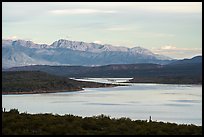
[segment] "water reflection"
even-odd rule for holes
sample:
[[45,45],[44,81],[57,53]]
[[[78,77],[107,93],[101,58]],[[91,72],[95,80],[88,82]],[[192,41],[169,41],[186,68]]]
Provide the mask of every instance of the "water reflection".
[[[63,115],[66,114],[70,114],[82,116],[91,116],[103,114],[118,118],[121,117],[128,117],[132,119],[136,119],[147,120],[151,114],[153,120],[171,122],[190,124],[202,125],[202,86],[195,85],[185,85],[151,84],[129,84],[129,86],[123,86],[103,88],[85,88],[84,91],[72,92],[65,92],[53,93],[41,94],[9,95],[2,95],[2,107],[5,107],[7,110],[13,108],[17,108],[20,112],[37,113],[50,113]],[[122,81],[128,79],[114,79],[114,82]],[[100,79],[98,77],[97,81],[106,81],[108,80]]]

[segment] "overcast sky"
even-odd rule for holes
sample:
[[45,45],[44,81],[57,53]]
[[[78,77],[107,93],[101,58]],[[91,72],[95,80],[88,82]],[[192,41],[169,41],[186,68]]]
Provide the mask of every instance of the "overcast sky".
[[149,49],[155,53],[166,55],[173,58],[188,58],[202,54],[202,2],[196,2],[192,3],[186,2],[169,2],[171,3],[165,2],[162,3],[158,2],[126,2],[128,3],[120,2],[75,2],[65,2],[67,3],[59,2],[16,2],[2,2],[2,33],[3,39],[21,39],[30,40],[36,43],[43,43],[50,44],[59,39],[64,39],[89,42],[93,42],[105,44],[111,44],[117,46],[125,46],[130,48],[138,46]]

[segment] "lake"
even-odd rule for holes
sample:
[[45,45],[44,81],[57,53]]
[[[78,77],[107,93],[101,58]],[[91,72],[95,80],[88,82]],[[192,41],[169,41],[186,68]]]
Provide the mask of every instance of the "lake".
[[[7,111],[12,108],[17,108],[20,112],[37,113],[50,113],[63,115],[66,114],[71,114],[85,117],[86,116],[91,116],[103,114],[110,116],[112,118],[128,117],[135,120],[149,120],[150,115],[153,121],[157,121],[170,122],[181,124],[189,124],[202,125],[202,85],[187,85],[165,84],[150,84],[140,83],[134,84],[130,83],[126,83],[127,86],[123,86],[100,88],[86,88],[82,91],[72,92],[50,93],[40,94],[33,94],[11,95],[2,95],[2,107],[6,108]],[[85,79],[78,79],[76,80],[90,81],[94,81],[108,83],[114,83],[123,82],[131,78],[87,78]]]

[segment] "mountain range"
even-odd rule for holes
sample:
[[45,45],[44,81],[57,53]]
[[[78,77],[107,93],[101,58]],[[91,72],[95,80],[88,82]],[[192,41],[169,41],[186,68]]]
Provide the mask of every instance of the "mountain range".
[[162,55],[156,54],[147,49],[141,47],[137,47],[131,48],[114,46],[107,44],[88,43],[84,42],[77,41],[73,41],[62,39],[59,40],[54,42],[50,45],[46,44],[37,44],[31,41],[19,40],[2,40],[2,68],[8,68],[21,66],[36,65],[66,65],[71,66],[75,65],[90,66],[97,66],[113,64],[128,64],[145,63],[166,64],[176,61],[169,57]]

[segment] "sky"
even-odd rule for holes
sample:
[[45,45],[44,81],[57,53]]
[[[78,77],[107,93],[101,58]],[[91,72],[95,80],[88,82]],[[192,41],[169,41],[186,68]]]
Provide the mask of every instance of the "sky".
[[61,39],[89,42],[89,43],[93,42],[103,44],[110,44],[116,46],[122,46],[130,48],[139,46],[150,50],[155,53],[165,55],[176,59],[189,58],[198,55],[202,55],[202,2],[64,2],[2,2],[2,39],[19,39],[30,40],[36,43],[51,44],[55,41]]

